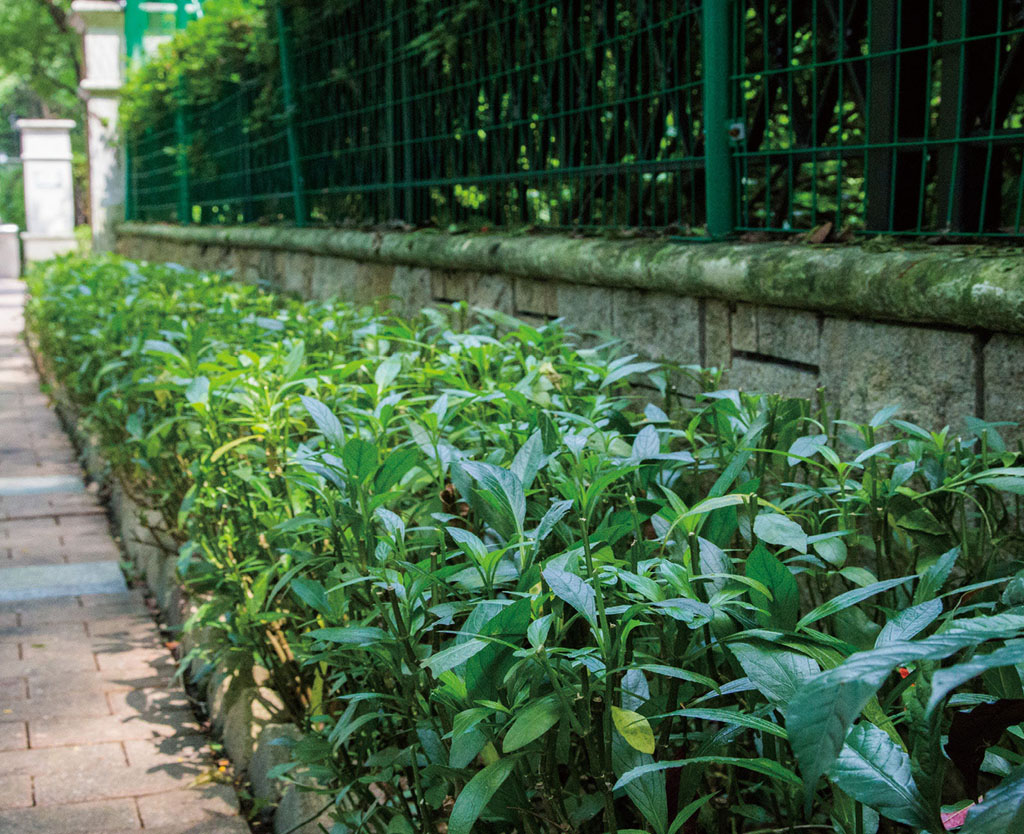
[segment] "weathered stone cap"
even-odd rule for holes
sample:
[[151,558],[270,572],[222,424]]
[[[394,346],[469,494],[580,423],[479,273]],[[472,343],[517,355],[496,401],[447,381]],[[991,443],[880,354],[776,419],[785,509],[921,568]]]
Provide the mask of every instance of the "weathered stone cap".
[[594,285],[666,291],[689,297],[703,297],[902,322],[942,324],[982,330],[1024,333],[1024,249],[971,246],[878,245],[798,245],[783,243],[694,243],[659,240],[617,240],[529,234],[446,234],[431,230],[387,232],[269,227],[205,227],[128,223],[119,226],[119,235],[162,239],[178,243],[299,252],[402,265],[505,274]]

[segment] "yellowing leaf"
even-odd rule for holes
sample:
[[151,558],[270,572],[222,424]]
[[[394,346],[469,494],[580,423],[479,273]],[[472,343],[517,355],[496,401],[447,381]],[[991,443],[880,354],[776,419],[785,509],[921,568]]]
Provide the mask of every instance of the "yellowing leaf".
[[638,713],[612,706],[612,719],[616,728],[630,746],[642,753],[651,754],[655,753],[655,739],[652,727],[646,718]]

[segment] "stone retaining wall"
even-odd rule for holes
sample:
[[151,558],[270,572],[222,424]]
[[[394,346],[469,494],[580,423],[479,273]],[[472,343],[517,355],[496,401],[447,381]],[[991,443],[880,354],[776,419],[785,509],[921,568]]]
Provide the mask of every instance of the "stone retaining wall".
[[1013,250],[945,247],[803,246],[784,244],[689,244],[522,235],[445,235],[435,232],[369,232],[259,228],[211,228],[124,224],[118,233],[118,250],[131,257],[234,272],[241,280],[262,282],[307,298],[339,297],[363,304],[388,294],[403,313],[454,300],[496,309],[536,322],[562,317],[570,329],[608,334],[624,340],[630,350],[655,358],[722,368],[726,386],[809,397],[821,385],[844,418],[863,421],[884,405],[900,403],[903,417],[935,429],[949,423],[958,431],[965,415],[1024,422],[1024,256]]

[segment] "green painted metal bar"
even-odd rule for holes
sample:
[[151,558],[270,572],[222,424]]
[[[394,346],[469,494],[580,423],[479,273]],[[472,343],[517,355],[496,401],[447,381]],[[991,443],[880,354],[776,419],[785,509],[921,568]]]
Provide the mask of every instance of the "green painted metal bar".
[[293,200],[294,223],[300,227],[308,225],[309,217],[302,166],[299,135],[297,127],[297,107],[295,91],[293,55],[290,22],[282,3],[278,2],[275,6],[281,77],[290,175]]
[[703,81],[704,105],[706,181],[705,194],[708,234],[713,238],[723,238],[733,234],[736,223],[734,201],[734,170],[729,135],[730,68],[730,44],[731,40],[729,0],[705,0],[702,5],[702,37],[704,77]]
[[[177,218],[179,223],[188,224],[192,221],[191,211],[190,188],[189,143],[185,111],[187,103],[183,82],[179,82],[176,93],[175,134],[178,151],[177,188]],[[187,0],[176,0],[175,17],[175,29],[179,31],[184,30],[188,23]]]
[[[128,72],[134,69],[141,63],[143,42],[146,25],[146,15],[141,8],[141,0],[125,0],[124,20],[127,64]],[[128,221],[138,219],[138,205],[137,185],[135,181],[135,155],[132,141],[126,141],[125,146],[125,216]]]

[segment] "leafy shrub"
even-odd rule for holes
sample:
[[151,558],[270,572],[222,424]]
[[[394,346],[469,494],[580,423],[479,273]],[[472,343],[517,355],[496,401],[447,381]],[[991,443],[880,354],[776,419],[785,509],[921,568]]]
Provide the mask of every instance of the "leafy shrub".
[[164,124],[182,102],[197,109],[219,101],[242,81],[251,81],[263,86],[260,100],[251,117],[255,119],[266,118],[276,105],[276,48],[266,29],[266,20],[262,2],[247,0],[217,0],[203,5],[204,15],[173,35],[129,75],[121,95],[120,120],[123,137],[137,137],[146,130]]
[[[537,327],[459,305],[407,319],[342,303],[302,303],[213,275],[110,259],[61,261],[34,275],[30,322],[59,378],[98,434],[117,474],[156,510],[181,541],[179,571],[203,602],[190,625],[222,633],[220,655],[244,653],[266,668],[304,734],[281,773],[325,793],[341,832],[759,832],[803,828],[854,833],[944,829],[944,819],[984,791],[988,797],[966,815],[966,834],[1017,830],[1024,811],[1024,716],[1020,507],[1024,470],[995,425],[969,419],[963,435],[925,430],[885,408],[864,425],[838,419],[825,402],[706,389],[715,374],[643,362],[610,344],[582,350],[557,323]],[[661,392],[660,406],[638,400],[629,384],[647,380]],[[699,393],[688,406],[667,379]]]

